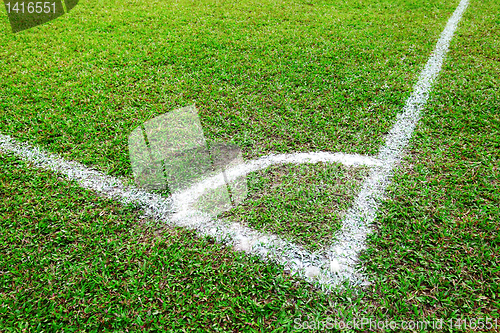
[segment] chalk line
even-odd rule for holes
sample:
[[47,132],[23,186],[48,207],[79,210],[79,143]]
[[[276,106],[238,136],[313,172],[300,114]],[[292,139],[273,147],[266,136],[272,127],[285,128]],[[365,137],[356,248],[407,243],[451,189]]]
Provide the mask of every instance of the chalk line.
[[[12,153],[24,160],[32,163],[37,167],[50,170],[66,176],[83,187],[125,204],[134,203],[143,209],[145,216],[150,216],[165,222],[170,225],[175,225],[196,230],[199,234],[212,236],[222,243],[233,243],[238,248],[243,241],[251,246],[251,250],[246,251],[259,255],[264,259],[270,259],[283,264],[289,268],[291,272],[303,275],[307,266],[327,267],[329,263],[326,258],[319,253],[310,252],[302,247],[273,234],[259,232],[238,223],[229,223],[225,221],[217,220],[207,214],[189,209],[179,209],[206,190],[223,185],[217,175],[195,184],[186,190],[174,194],[168,198],[142,190],[131,185],[125,185],[123,181],[73,161],[68,161],[54,154],[32,145],[19,142],[7,135],[0,134],[0,151]],[[315,152],[306,153],[271,155],[260,158],[226,170],[227,178],[231,180],[254,171],[264,169],[272,165],[288,163],[296,163],[338,162],[348,165],[382,165],[379,161],[371,157],[338,153]],[[324,283],[338,284],[340,277],[332,274],[323,274]]]

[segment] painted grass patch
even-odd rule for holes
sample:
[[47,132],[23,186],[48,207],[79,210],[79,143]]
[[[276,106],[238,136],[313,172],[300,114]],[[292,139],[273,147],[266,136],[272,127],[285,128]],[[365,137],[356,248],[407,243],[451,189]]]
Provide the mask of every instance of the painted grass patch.
[[251,173],[247,177],[248,196],[244,202],[235,208],[220,216],[230,221],[237,221],[255,229],[277,234],[312,250],[318,250],[327,246],[335,239],[335,232],[341,227],[340,223],[344,212],[350,205],[359,188],[360,182],[368,172],[367,168],[346,167],[335,163],[318,163],[314,164],[290,165],[273,166],[261,171]]

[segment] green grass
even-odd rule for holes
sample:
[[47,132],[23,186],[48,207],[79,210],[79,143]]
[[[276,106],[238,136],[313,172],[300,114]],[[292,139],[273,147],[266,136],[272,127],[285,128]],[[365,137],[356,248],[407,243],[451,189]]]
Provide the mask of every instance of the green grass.
[[500,238],[499,234],[500,208],[500,130],[499,49],[500,22],[495,13],[500,9],[499,3],[494,1],[471,1],[453,40],[450,51],[423,117],[414,136],[408,157],[397,174],[390,192],[390,199],[382,208],[383,218],[379,220],[377,231],[373,236],[363,261],[376,282],[371,288],[370,302],[376,306],[378,315],[395,318],[414,317],[460,318],[499,317],[500,303]]
[[314,164],[274,166],[261,171],[252,173],[247,177],[248,198],[235,208],[220,215],[231,221],[238,221],[255,229],[275,233],[305,246],[311,250],[318,250],[329,246],[335,238],[335,232],[341,228],[341,219],[358,191],[361,180],[367,175],[368,168],[345,167],[340,164],[330,163],[318,163]]
[[[163,332],[206,331],[231,332],[235,330],[277,332],[289,331],[294,325],[293,319],[303,312],[303,307],[326,308],[332,305],[327,295],[318,292],[309,284],[284,273],[283,267],[265,263],[225,247],[208,238],[199,239],[193,233],[179,228],[171,228],[153,221],[141,219],[139,213],[130,207],[122,207],[111,201],[100,197],[50,172],[39,170],[8,155],[0,155],[0,280],[0,331],[75,331],[158,330]],[[340,297],[349,297],[353,292],[341,292]]]
[[282,1],[201,1],[151,2],[129,1],[82,1],[69,13],[50,23],[12,35],[8,23],[2,26],[0,37],[0,132],[41,145],[70,159],[94,166],[113,175],[127,176],[131,174],[126,139],[133,129],[150,119],[180,107],[197,104],[207,140],[232,142],[243,148],[244,158],[253,158],[272,152],[284,152],[320,150],[352,153],[375,154],[433,47],[457,1],[442,1],[374,0],[352,3],[341,1]]
[[[141,213],[101,198],[49,172],[37,170],[7,155],[0,155],[0,331],[111,331],[168,330],[175,332],[290,332],[298,321],[311,320],[370,318],[376,320],[444,320],[447,331],[460,330],[447,324],[454,319],[495,318],[500,323],[500,240],[499,236],[500,204],[500,95],[499,64],[500,6],[495,0],[472,1],[457,30],[442,71],[409,148],[407,157],[398,170],[360,263],[373,283],[364,289],[345,288],[328,295],[284,273],[281,266],[262,262],[184,230],[170,228],[140,218]],[[1,38],[0,131],[117,175],[130,175],[126,145],[127,133],[149,118],[196,100],[209,140],[231,140],[242,146],[248,159],[271,151],[329,150],[373,154],[405,99],[456,2],[358,2],[277,3],[273,9],[270,3],[171,3],[83,3],[55,22],[14,35],[5,30]],[[314,126],[322,119],[329,124],[321,130]],[[322,68],[322,59],[333,66]]]

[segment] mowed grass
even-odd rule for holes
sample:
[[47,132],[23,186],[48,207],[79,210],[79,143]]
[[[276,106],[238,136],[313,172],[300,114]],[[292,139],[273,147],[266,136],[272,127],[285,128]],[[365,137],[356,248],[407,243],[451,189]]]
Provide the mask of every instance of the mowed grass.
[[0,326],[0,331],[112,331],[128,329],[142,331],[153,329],[163,332],[204,331],[228,332],[266,327],[291,327],[293,315],[304,305],[320,302],[327,306],[328,301],[325,295],[314,293],[310,285],[284,274],[282,268],[262,262],[224,247],[210,239],[199,239],[191,232],[140,219],[138,212],[128,207],[121,207],[109,200],[100,198],[52,173],[35,169],[10,156],[0,155]]
[[[442,71],[408,151],[409,155],[400,168],[381,208],[375,231],[360,261],[373,284],[363,289],[346,288],[327,295],[305,283],[283,274],[280,266],[263,263],[180,229],[169,229],[150,221],[141,221],[139,213],[130,208],[125,208],[80,189],[50,173],[30,168],[12,157],[2,155],[0,163],[0,247],[0,324],[3,331],[29,328],[33,331],[62,329],[78,331],[119,330],[211,331],[278,332],[306,331],[304,321],[347,320],[365,318],[376,320],[443,320],[445,330],[482,330],[478,319],[491,318],[499,324],[500,243],[499,232],[500,175],[499,60],[498,56],[500,27],[498,1],[472,1],[458,28]],[[87,149],[92,163],[105,155],[91,156],[92,151],[67,140],[63,145],[56,141],[43,144],[58,152],[73,156],[84,160],[82,150]],[[16,133],[27,140],[42,141],[33,129],[24,128],[13,118],[4,118],[3,128],[17,128]],[[103,151],[109,152],[109,132],[102,142]],[[102,167],[107,170],[114,170],[111,157]],[[467,325],[454,326],[457,318],[467,319]],[[27,109],[17,118],[26,120]],[[97,132],[91,128],[89,138]],[[422,42],[432,44],[436,39]],[[367,326],[356,331],[367,331]]]
[[[382,208],[376,231],[370,239],[369,248],[363,258],[363,262],[375,281],[366,300],[375,307],[377,316],[399,319],[404,318],[463,318],[475,321],[477,330],[486,330],[487,326],[480,327],[478,319],[491,318],[499,324],[500,320],[500,119],[500,63],[499,48],[500,21],[498,15],[500,4],[496,1],[471,1],[452,41],[449,54],[412,141],[408,156],[396,176],[387,202]],[[468,323],[462,326],[463,331],[474,331],[474,327]],[[499,331],[498,325],[490,331]]]
[[230,221],[238,221],[255,229],[277,234],[296,243],[300,244],[313,251],[323,249],[329,246],[335,238],[335,234],[341,227],[341,220],[358,192],[361,182],[368,172],[367,168],[346,167],[340,164],[332,163],[318,163],[312,164],[275,166],[247,175],[248,196],[246,200],[236,207],[222,214],[221,217]]
[[127,139],[133,129],[150,119],[180,107],[197,104],[207,140],[234,143],[241,147],[246,159],[274,152],[315,151],[321,150],[368,154],[375,154],[409,92],[446,22],[459,1],[372,0],[351,2],[339,1],[182,1],[82,1],[69,13],[50,23],[12,35],[4,13],[0,37],[0,131],[22,140],[38,144],[69,159],[79,161],[114,175],[131,176]]

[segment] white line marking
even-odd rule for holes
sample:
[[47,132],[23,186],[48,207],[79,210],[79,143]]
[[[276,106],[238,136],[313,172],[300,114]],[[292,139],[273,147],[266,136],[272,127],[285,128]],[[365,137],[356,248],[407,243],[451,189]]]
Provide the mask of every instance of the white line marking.
[[404,151],[421,116],[421,111],[426,103],[433,83],[441,69],[442,64],[447,52],[456,27],[468,5],[468,0],[462,0],[449,20],[439,39],[433,52],[413,89],[413,93],[407,100],[402,113],[397,116],[397,120],[387,136],[385,145],[380,150],[376,160],[382,161],[382,166],[373,168],[370,176],[366,179],[359,194],[353,206],[348,212],[343,222],[343,226],[339,234],[337,245],[332,247],[332,255],[341,257],[343,264],[342,270],[353,271],[356,263],[357,254],[364,248],[366,236],[371,230],[370,224],[375,220],[380,201],[383,197],[385,190],[392,179],[394,168],[402,159]]
[[[142,207],[151,207],[151,201],[157,201],[154,207],[155,215],[162,215],[171,212],[171,208],[172,200],[162,198],[157,195],[132,187],[127,187],[123,185],[122,181],[116,178],[88,168],[79,163],[65,160],[56,155],[25,143],[20,143],[13,139],[9,136],[0,134],[0,151],[10,152],[24,160],[31,162],[37,167],[47,169],[67,176],[70,180],[74,180],[84,188],[92,190],[105,195],[110,198],[120,201],[125,204],[134,203]],[[158,201],[158,197],[163,200]]]
[[217,188],[224,185],[226,180],[230,182],[255,171],[261,170],[273,165],[282,164],[296,164],[324,162],[329,163],[337,162],[350,166],[357,165],[372,166],[382,166],[381,162],[371,157],[340,153],[318,152],[304,153],[269,155],[234,166],[225,170],[225,174],[226,178],[221,177],[222,173],[220,173],[196,183],[189,188],[173,195],[173,199],[176,206],[176,211],[187,211],[190,204],[196,201],[204,193],[208,190]]
[[[265,256],[290,267],[291,272],[296,272],[304,277],[306,272],[316,271],[315,267],[321,268],[321,274],[314,276],[321,286],[328,288],[348,278],[354,284],[363,282],[363,277],[355,268],[356,258],[360,250],[363,249],[366,236],[371,230],[370,225],[376,217],[379,202],[392,177],[394,167],[401,159],[405,148],[420,117],[420,113],[427,100],[430,89],[440,70],[451,39],[458,23],[468,4],[468,0],[462,0],[443,31],[434,51],[421,74],[412,94],[387,137],[385,146],[381,148],[377,158],[339,153],[304,153],[280,155],[273,155],[245,163],[241,169],[237,167],[228,170],[229,177],[235,177],[279,163],[295,163],[338,162],[350,165],[358,164],[373,166],[373,171],[364,183],[352,209],[349,210],[339,237],[339,242],[327,253],[312,253],[290,242],[284,240],[274,235],[264,234],[235,223],[229,226],[225,223],[211,219],[210,216],[187,210],[182,210],[175,213],[172,200],[129,186],[125,186],[119,179],[88,168],[76,162],[69,162],[55,155],[24,143],[19,143],[8,136],[0,134],[0,151],[10,152],[42,168],[49,169],[65,175],[85,188],[93,190],[124,203],[136,203],[145,210],[145,214],[167,222],[196,229],[202,235],[212,234],[220,241],[235,240],[240,248]],[[341,269],[338,273],[337,260],[330,261],[333,256],[339,259]],[[196,189],[199,184],[195,184],[192,188],[182,193],[186,194]],[[180,193],[177,198],[182,202],[184,196]]]
[[[219,220],[214,220],[210,215],[187,209],[177,209],[192,201],[193,197],[199,196],[202,191],[222,185],[214,182],[214,178],[220,181],[221,177],[214,176],[194,185],[190,188],[180,193],[176,193],[170,198],[164,198],[159,195],[147,192],[132,186],[127,186],[119,179],[88,168],[79,163],[62,159],[56,155],[25,143],[18,142],[7,135],[0,134],[0,151],[10,152],[24,160],[31,162],[37,167],[51,170],[64,175],[80,184],[84,188],[89,189],[126,204],[134,203],[143,208],[146,216],[151,216],[167,223],[197,230],[199,234],[212,236],[222,243],[234,241],[236,247],[246,243],[241,248],[274,260],[289,267],[292,272],[304,272],[307,263],[317,267],[327,267],[330,263],[318,253],[311,253],[300,246],[272,234],[262,233],[237,223],[229,224]],[[374,158],[340,153],[314,153],[306,153],[271,155],[260,158],[226,170],[229,181],[241,176],[277,164],[291,163],[295,164],[325,162],[339,162],[348,165],[363,165],[376,166],[382,164]],[[302,260],[296,260],[297,256],[301,256]],[[337,281],[339,277],[330,277]]]

